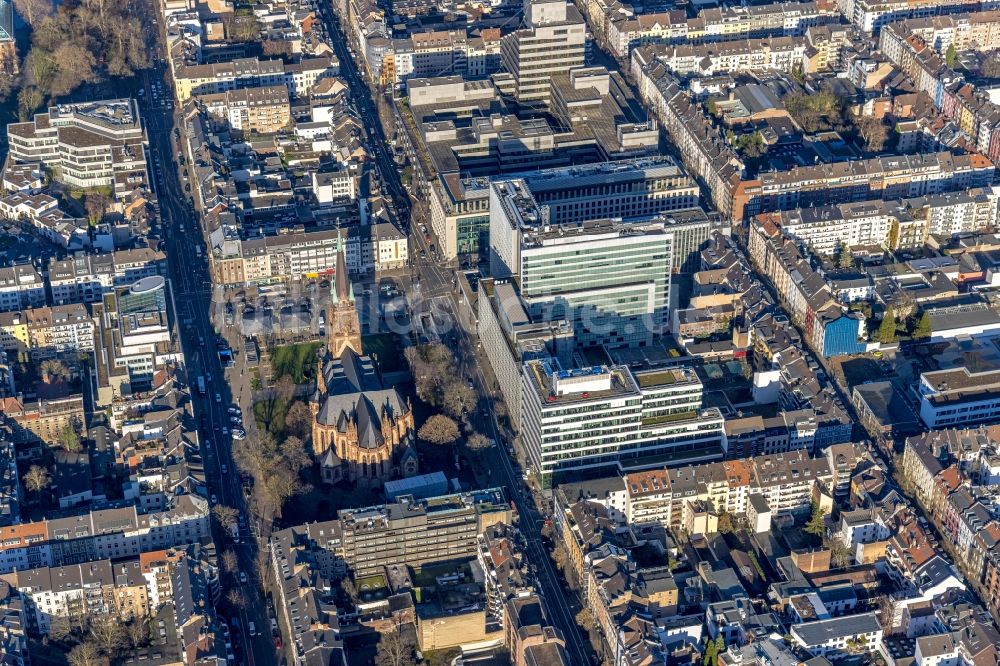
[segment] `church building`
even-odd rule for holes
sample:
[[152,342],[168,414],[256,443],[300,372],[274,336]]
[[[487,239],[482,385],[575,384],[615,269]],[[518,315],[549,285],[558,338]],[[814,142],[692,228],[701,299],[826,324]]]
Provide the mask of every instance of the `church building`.
[[378,486],[395,477],[408,477],[418,473],[418,463],[414,445],[414,417],[412,407],[393,387],[385,387],[372,359],[363,353],[360,321],[341,246],[337,258],[334,288],[326,313],[327,343],[318,360],[317,387],[310,404],[314,419],[312,431],[313,452],[320,462],[324,482],[333,483],[345,480],[368,486]]

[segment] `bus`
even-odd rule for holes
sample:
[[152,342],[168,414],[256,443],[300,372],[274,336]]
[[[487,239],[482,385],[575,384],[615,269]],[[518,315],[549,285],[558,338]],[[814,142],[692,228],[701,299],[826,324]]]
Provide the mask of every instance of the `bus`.
[[197,383],[198,391],[200,395],[205,395],[206,389],[205,380],[203,376],[197,376]]

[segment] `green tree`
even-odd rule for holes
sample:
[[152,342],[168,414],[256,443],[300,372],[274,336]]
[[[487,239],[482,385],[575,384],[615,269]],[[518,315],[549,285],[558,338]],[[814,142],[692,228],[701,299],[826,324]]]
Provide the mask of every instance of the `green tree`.
[[915,339],[925,339],[930,337],[932,333],[932,328],[929,313],[925,311],[923,311],[917,320],[912,333],[912,337]]
[[954,68],[957,62],[958,57],[958,53],[953,44],[950,44],[946,52],[945,57],[946,63],[949,68]]
[[66,451],[70,453],[74,453],[79,452],[82,448],[80,436],[75,427],[71,424],[66,424],[60,432],[57,439],[60,446]]
[[826,523],[825,518],[827,513],[826,509],[822,508],[815,501],[810,503],[811,514],[809,519],[803,529],[804,532],[817,537],[821,537],[825,534],[826,528]]
[[706,644],[702,659],[703,666],[716,666],[718,661],[718,648],[716,642],[713,640],[709,639]]
[[718,531],[723,534],[730,534],[735,532],[735,526],[731,515],[728,512],[724,511],[719,515],[718,526]]
[[888,249],[892,250],[897,249],[899,241],[899,226],[898,221],[894,220],[892,223],[886,242]]
[[890,306],[886,310],[875,335],[876,340],[881,343],[886,344],[895,342],[897,338],[895,316],[894,309]]
[[837,255],[837,263],[839,268],[852,268],[854,265],[854,257],[849,247],[846,243],[842,243],[838,246]]

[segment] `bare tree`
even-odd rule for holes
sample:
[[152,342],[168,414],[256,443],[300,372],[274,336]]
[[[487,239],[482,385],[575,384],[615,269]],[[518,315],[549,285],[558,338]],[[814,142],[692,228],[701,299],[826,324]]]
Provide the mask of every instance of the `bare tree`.
[[126,631],[128,635],[130,645],[135,649],[143,647],[149,644],[150,640],[150,630],[148,618],[144,616],[135,616],[126,626]]
[[47,359],[40,364],[39,368],[43,382],[49,384],[57,380],[64,379],[70,375],[69,370],[63,362],[57,359]]
[[312,459],[306,449],[303,441],[297,437],[293,436],[288,436],[280,447],[281,455],[292,470],[297,474],[303,469],[312,464]]
[[72,666],[108,666],[110,659],[106,656],[101,654],[101,650],[97,644],[89,640],[79,644],[72,649],[67,656],[68,663]]
[[111,198],[102,192],[87,193],[84,205],[91,225],[95,226],[101,222],[111,202]]
[[36,86],[30,85],[22,88],[18,94],[18,111],[19,119],[23,121],[29,120],[44,101],[44,93]]
[[313,420],[312,414],[307,404],[302,401],[295,401],[289,408],[285,416],[285,428],[287,432],[303,440],[308,440],[311,435]]
[[244,607],[245,603],[245,599],[238,588],[231,588],[226,595],[226,599],[233,608],[239,609]]
[[25,22],[30,26],[34,26],[53,12],[54,6],[50,0],[14,0],[14,5],[18,13]]
[[212,509],[212,514],[218,522],[224,529],[229,530],[237,523],[239,515],[238,510],[232,507],[220,504],[216,504]]
[[445,413],[453,418],[459,419],[467,412],[474,410],[477,400],[475,391],[461,379],[452,377],[452,379],[443,383],[441,387],[440,406]]
[[469,436],[466,441],[466,448],[470,451],[476,453],[480,453],[489,449],[494,444],[492,439],[480,433],[476,432]]
[[236,554],[231,550],[224,550],[221,560],[223,569],[228,573],[232,574],[237,572],[239,568],[239,563]]
[[402,631],[402,627],[398,626],[393,629],[382,633],[379,640],[375,661],[376,666],[412,666],[416,663],[413,643]]
[[111,614],[104,614],[96,617],[91,620],[90,634],[97,645],[109,659],[114,659],[115,655],[126,645],[127,635],[119,617]]
[[444,446],[453,444],[459,438],[459,433],[457,425],[454,420],[441,414],[437,414],[430,417],[419,430],[417,434],[420,439],[435,444]]
[[889,133],[887,125],[880,119],[870,116],[859,116],[853,121],[865,143],[866,149],[872,152],[878,152],[882,151],[889,137]]
[[38,465],[32,465],[22,478],[26,489],[32,493],[39,493],[50,485],[51,479],[47,469]]

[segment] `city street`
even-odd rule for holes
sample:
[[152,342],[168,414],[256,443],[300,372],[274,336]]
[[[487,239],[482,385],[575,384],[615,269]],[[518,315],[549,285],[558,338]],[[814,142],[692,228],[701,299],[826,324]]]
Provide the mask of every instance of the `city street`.
[[[151,161],[159,165],[153,169],[166,241],[169,274],[174,291],[175,314],[187,363],[188,378],[192,387],[199,374],[205,378],[207,389],[204,397],[192,392],[202,445],[209,493],[217,496],[219,503],[232,507],[249,520],[249,510],[241,488],[232,457],[230,437],[221,435],[221,428],[230,426],[227,410],[234,401],[216,351],[217,336],[212,324],[212,302],[207,258],[197,249],[205,247],[196,214],[188,205],[188,197],[182,192],[175,159],[179,152],[175,143],[173,116],[169,108],[152,104],[147,92],[144,111],[150,143]],[[239,621],[240,634],[232,636],[238,659],[254,666],[265,666],[278,663],[270,631],[270,626],[260,584],[240,585],[234,573],[223,573],[223,600],[220,607],[227,607],[226,592],[233,588],[243,600],[240,608],[232,610]],[[217,530],[216,539],[220,552],[231,547],[238,557],[239,569],[252,577],[257,572],[258,544],[244,531],[239,544],[231,544],[231,538]],[[146,90],[150,89],[162,72],[147,73]],[[252,621],[258,633],[256,638],[249,636],[249,625]],[[231,618],[222,616],[222,620],[237,628]]]
[[[482,370],[486,360],[478,348],[478,340],[474,340],[456,323],[455,327],[460,344],[454,349],[462,366],[475,368],[473,380],[481,401],[487,411],[487,423],[478,423],[478,409],[472,420],[478,430],[493,437],[499,444],[488,452],[488,467],[498,472],[494,483],[507,487],[520,515],[520,528],[528,543],[530,561],[536,563],[542,593],[552,621],[567,637],[567,648],[575,663],[583,665],[592,663],[589,644],[580,634],[558,575],[541,539],[540,528],[544,519],[535,506],[530,493],[525,490],[520,475],[506,453],[506,443],[501,439],[496,423],[496,412],[489,387]],[[355,101],[366,125],[371,131],[376,159],[386,185],[395,197],[406,197],[399,173],[386,148],[385,135],[374,103],[357,70],[357,66],[347,49],[346,41],[330,9],[327,5],[323,14],[341,62],[341,75],[355,92]],[[454,274],[451,268],[443,268],[429,259],[418,259],[420,250],[426,251],[428,257],[434,256],[421,232],[410,229],[411,284],[407,288],[415,319],[420,308],[429,306],[437,297],[447,296],[454,314],[459,306],[453,283]]]

